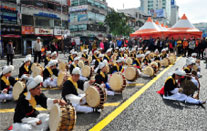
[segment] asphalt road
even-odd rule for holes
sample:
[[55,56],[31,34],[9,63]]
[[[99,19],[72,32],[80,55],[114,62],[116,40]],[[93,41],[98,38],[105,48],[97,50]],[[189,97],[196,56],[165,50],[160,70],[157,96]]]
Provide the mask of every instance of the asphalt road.
[[[206,118],[205,111],[203,108],[196,106],[188,105],[181,103],[174,102],[168,101],[163,101],[162,98],[155,92],[162,87],[163,83],[168,76],[171,71],[178,67],[183,67],[186,59],[182,58],[159,79],[143,94],[125,110],[117,117],[102,130],[109,131],[120,131],[137,130],[139,131],[148,130],[152,131],[157,130],[207,130],[205,123],[207,119]],[[118,106],[108,106],[104,108],[103,112],[99,113],[81,114],[77,114],[77,121],[75,131],[79,131],[88,130],[91,128],[113,111]],[[107,103],[122,103],[132,96],[136,92],[140,90],[143,86],[137,87],[127,87],[121,95],[112,96],[108,97]],[[9,112],[5,113],[0,113],[0,131],[5,130],[12,124],[13,112]],[[201,85],[202,83],[200,98],[205,100],[206,93],[205,95],[206,90],[204,85],[206,85],[205,80],[206,79],[205,75],[207,72],[204,68],[204,64],[202,62],[202,73],[203,77],[200,79]],[[55,98],[60,98],[61,90],[47,90],[43,91],[48,97]],[[0,109],[10,109],[15,107],[15,102],[10,102],[6,103],[0,104]],[[16,59],[15,62],[15,69],[13,75],[18,75],[18,69],[23,59]],[[151,79],[138,78],[136,83],[142,83],[146,85]],[[4,65],[7,62],[0,60],[0,66]],[[60,55],[60,59],[65,60],[64,56]]]

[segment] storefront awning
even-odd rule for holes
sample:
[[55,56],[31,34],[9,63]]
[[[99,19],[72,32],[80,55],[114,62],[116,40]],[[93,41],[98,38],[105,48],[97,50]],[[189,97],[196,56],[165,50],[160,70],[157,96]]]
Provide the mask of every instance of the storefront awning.
[[2,37],[13,38],[20,38],[22,36],[18,35],[2,35]]

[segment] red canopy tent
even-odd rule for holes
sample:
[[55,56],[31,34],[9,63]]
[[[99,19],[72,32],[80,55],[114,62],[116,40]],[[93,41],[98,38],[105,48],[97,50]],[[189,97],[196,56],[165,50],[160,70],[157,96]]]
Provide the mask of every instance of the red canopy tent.
[[162,29],[159,27],[152,21],[151,17],[149,17],[145,24],[138,30],[135,32],[131,34],[130,33],[130,37],[141,37],[148,38],[152,37],[153,38],[160,37],[162,34]]
[[181,39],[185,38],[188,39],[193,37],[197,38],[201,38],[202,34],[202,32],[193,26],[188,19],[185,14],[184,14],[180,20],[171,28],[168,29],[168,37],[172,38],[172,37],[176,39],[181,38]]

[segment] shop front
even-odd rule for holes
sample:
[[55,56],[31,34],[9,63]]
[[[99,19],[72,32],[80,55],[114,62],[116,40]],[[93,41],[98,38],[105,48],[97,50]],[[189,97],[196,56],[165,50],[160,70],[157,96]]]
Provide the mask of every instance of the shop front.
[[29,54],[33,54],[32,46],[32,42],[33,44],[36,40],[36,36],[33,34],[35,34],[34,27],[32,26],[22,26],[22,33],[23,47],[24,47],[23,50],[24,48],[23,54],[25,55]]

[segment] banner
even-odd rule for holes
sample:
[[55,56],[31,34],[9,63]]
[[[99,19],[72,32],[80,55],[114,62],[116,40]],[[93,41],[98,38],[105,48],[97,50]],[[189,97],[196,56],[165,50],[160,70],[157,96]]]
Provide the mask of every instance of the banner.
[[22,26],[22,34],[34,34],[35,33],[34,28],[35,27],[29,26]]
[[39,28],[35,28],[35,34],[44,35],[53,35],[53,29],[49,29]]
[[69,36],[70,34],[70,30],[58,29],[55,28],[54,31],[54,35],[58,36],[62,35],[60,36],[65,35]]

